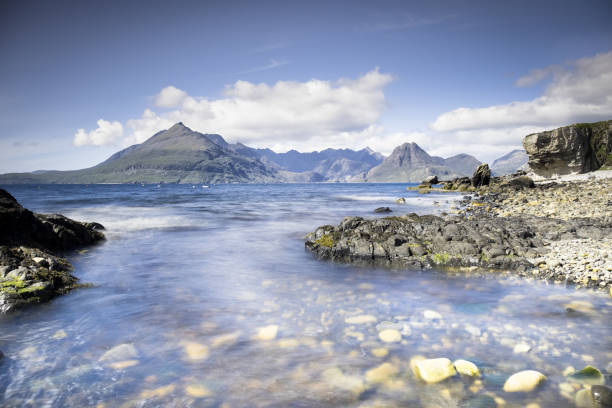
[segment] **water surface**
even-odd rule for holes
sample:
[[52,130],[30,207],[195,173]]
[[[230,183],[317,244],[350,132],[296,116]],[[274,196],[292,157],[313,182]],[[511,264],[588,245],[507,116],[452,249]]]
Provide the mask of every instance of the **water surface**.
[[[80,281],[94,284],[44,304],[0,317],[0,348],[6,356],[0,364],[0,406],[81,407],[85,406],[118,407],[194,406],[229,407],[486,406],[491,397],[517,407],[536,401],[542,406],[575,406],[560,393],[560,384],[568,381],[561,375],[568,365],[579,369],[590,363],[603,370],[612,359],[611,300],[604,294],[493,274],[487,278],[474,278],[437,271],[413,271],[343,265],[317,260],[304,249],[303,236],[321,224],[338,224],[347,214],[374,217],[374,208],[389,205],[395,214],[451,211],[453,196],[440,194],[419,195],[406,191],[403,184],[313,184],[309,185],[227,185],[204,188],[188,185],[137,186],[117,185],[77,186],[10,186],[6,187],[24,206],[38,212],[60,212],[72,218],[105,224],[107,241],[88,250],[67,254]],[[457,378],[429,386],[415,380],[408,362],[416,356],[463,358],[477,363],[484,376],[479,380]],[[548,375],[546,385],[528,396],[503,393],[503,382],[511,373],[532,368]],[[403,332],[400,343],[383,343],[378,336],[379,330],[390,325]],[[384,363],[390,372],[374,382],[370,370]],[[373,316],[377,322],[350,324],[350,316]],[[530,346],[528,353],[513,352],[518,343]],[[402,206],[394,201],[402,195],[408,202]],[[577,313],[565,313],[569,304]]]

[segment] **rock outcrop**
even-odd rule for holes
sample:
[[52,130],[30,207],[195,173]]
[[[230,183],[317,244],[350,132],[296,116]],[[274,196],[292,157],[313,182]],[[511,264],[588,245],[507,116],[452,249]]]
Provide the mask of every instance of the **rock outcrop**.
[[612,121],[603,121],[603,122],[575,124],[549,131],[531,134],[524,138],[523,145],[529,157],[528,164],[531,170],[539,176],[549,178],[569,174],[590,172],[605,167],[612,166]]
[[101,231],[104,227],[97,223],[86,223],[78,222],[58,214],[49,215],[37,214],[23,207],[7,191],[0,189],[0,313],[4,313],[22,305],[41,302],[68,291],[77,285],[77,278],[70,274],[71,266],[66,260],[58,256],[60,252],[75,249],[105,239]]
[[453,192],[450,188],[469,186],[464,191],[477,191],[474,195],[464,196],[453,216],[442,212],[441,216],[411,214],[370,220],[358,217],[347,217],[337,226],[321,226],[307,236],[306,247],[320,258],[340,262],[383,265],[406,269],[439,267],[472,274],[485,274],[492,268],[520,275],[602,289],[612,287],[612,262],[608,258],[607,248],[612,244],[612,214],[608,194],[612,187],[612,179],[591,180],[576,182],[534,184],[532,179],[520,174],[494,178],[489,185],[475,189],[467,178],[446,183],[443,189],[429,188],[429,190]]
[[489,168],[488,164],[484,163],[478,166],[475,171],[472,177],[471,181],[473,186],[478,188],[484,186],[489,185],[491,177],[491,172]]

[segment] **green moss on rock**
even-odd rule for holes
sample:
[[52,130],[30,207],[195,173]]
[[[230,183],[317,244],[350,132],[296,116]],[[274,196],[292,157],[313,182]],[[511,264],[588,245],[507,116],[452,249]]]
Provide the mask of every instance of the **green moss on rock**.
[[431,257],[431,258],[434,263],[439,265],[448,263],[450,256],[448,253],[442,252],[444,253],[434,253]]
[[332,234],[326,234],[322,236],[322,237],[315,241],[316,244],[330,248],[333,247],[334,241],[332,236],[330,235]]

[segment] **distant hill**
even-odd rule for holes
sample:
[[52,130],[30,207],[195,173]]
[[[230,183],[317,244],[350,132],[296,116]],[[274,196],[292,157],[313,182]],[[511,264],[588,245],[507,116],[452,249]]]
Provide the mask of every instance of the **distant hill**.
[[385,159],[381,164],[369,170],[364,179],[369,182],[419,182],[428,176],[435,175],[439,177],[448,179],[461,176],[471,175],[480,162],[472,156],[465,154],[457,155],[447,159],[430,155],[421,148],[415,143],[406,143],[395,148],[390,156]]
[[512,174],[519,170],[524,169],[527,167],[528,156],[525,150],[519,149],[510,152],[502,156],[497,159],[492,163],[491,170],[494,175],[499,176],[508,174]]
[[177,123],[169,129],[159,132],[141,144],[131,146],[114,154],[107,160],[91,168],[72,171],[51,171],[40,173],[7,174],[0,176],[0,183],[65,183],[69,184],[80,183],[84,184],[97,183],[222,183],[276,182],[281,180],[276,171],[258,160],[240,155],[218,144],[222,138],[218,135],[208,135],[193,131],[181,123]]

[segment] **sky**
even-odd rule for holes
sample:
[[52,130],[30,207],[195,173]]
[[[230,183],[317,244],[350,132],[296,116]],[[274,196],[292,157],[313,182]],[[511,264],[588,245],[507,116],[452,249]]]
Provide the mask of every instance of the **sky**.
[[179,121],[199,132],[222,134],[226,140],[282,152],[290,150],[311,151],[329,148],[371,148],[386,155],[404,142],[416,142],[430,153],[445,157],[464,152],[488,162],[520,146],[526,134],[574,123],[612,119],[612,3],[608,1],[376,1],[145,1],[9,1],[0,2],[0,173],[55,169],[75,169],[93,166],[124,147],[140,142]]

